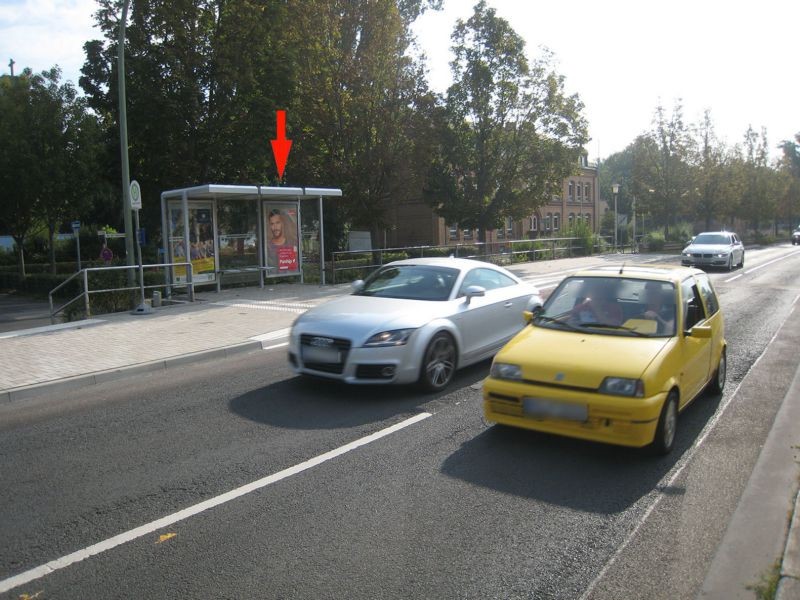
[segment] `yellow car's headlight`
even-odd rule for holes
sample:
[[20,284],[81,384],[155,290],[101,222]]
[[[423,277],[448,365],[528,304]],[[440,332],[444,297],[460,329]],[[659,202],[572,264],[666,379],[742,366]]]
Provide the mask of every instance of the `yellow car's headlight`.
[[600,387],[599,392],[604,394],[633,397],[644,397],[644,384],[642,380],[616,377],[606,377]]
[[519,365],[504,363],[493,363],[491,369],[490,374],[493,378],[518,381],[522,380],[522,373],[521,368]]

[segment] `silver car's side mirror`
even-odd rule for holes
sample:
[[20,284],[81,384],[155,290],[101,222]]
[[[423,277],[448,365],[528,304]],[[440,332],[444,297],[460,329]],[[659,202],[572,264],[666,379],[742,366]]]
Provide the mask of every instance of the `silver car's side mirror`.
[[357,293],[363,290],[365,285],[364,281],[360,279],[352,282],[351,285],[352,290]]
[[485,288],[475,285],[468,286],[464,291],[464,294],[466,298],[466,304],[470,304],[472,297],[481,297],[485,296],[486,292]]

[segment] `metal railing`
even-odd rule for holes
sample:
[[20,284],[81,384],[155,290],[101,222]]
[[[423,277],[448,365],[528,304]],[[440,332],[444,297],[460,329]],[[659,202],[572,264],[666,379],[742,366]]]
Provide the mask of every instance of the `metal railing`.
[[[188,291],[189,300],[193,302],[195,295],[195,286],[192,275],[192,264],[188,262],[149,264],[142,265],[142,269],[186,267],[186,282],[168,282],[166,277],[164,284],[141,285],[101,289],[89,289],[89,272],[140,270],[140,265],[131,265],[108,267],[94,267],[82,269],[74,273],[60,284],[51,290],[48,294],[51,324],[56,322],[56,316],[78,300],[83,299],[85,315],[88,319],[91,315],[90,295],[94,294],[127,291],[138,291],[143,288],[148,289],[163,288],[186,287]],[[82,291],[76,296],[57,308],[54,308],[54,294],[79,276],[81,280]]]
[[[402,247],[357,251],[341,251],[332,253],[330,264],[332,283],[337,284],[337,274],[352,271],[370,272],[389,262],[403,258],[419,258],[429,256],[453,256],[459,258],[479,259],[498,264],[510,264],[587,254],[584,239],[575,237],[545,238],[488,242],[462,243],[451,245]],[[590,254],[614,247],[603,238],[593,236]]]

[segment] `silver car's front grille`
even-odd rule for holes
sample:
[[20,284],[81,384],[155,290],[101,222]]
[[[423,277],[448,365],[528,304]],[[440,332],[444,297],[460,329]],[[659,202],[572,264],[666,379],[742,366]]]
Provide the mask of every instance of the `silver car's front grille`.
[[302,334],[300,338],[300,349],[303,365],[308,369],[333,374],[342,374],[351,345],[350,340],[311,334]]

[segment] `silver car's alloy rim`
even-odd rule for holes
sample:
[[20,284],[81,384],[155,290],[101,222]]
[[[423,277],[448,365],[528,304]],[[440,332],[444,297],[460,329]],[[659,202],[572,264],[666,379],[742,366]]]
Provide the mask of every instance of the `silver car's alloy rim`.
[[668,448],[672,445],[675,436],[677,416],[676,403],[672,398],[670,398],[666,407],[663,432],[663,438],[664,446]]
[[447,384],[452,376],[455,366],[455,348],[449,338],[445,336],[440,336],[433,341],[428,351],[425,369],[428,381],[435,387],[441,387]]

